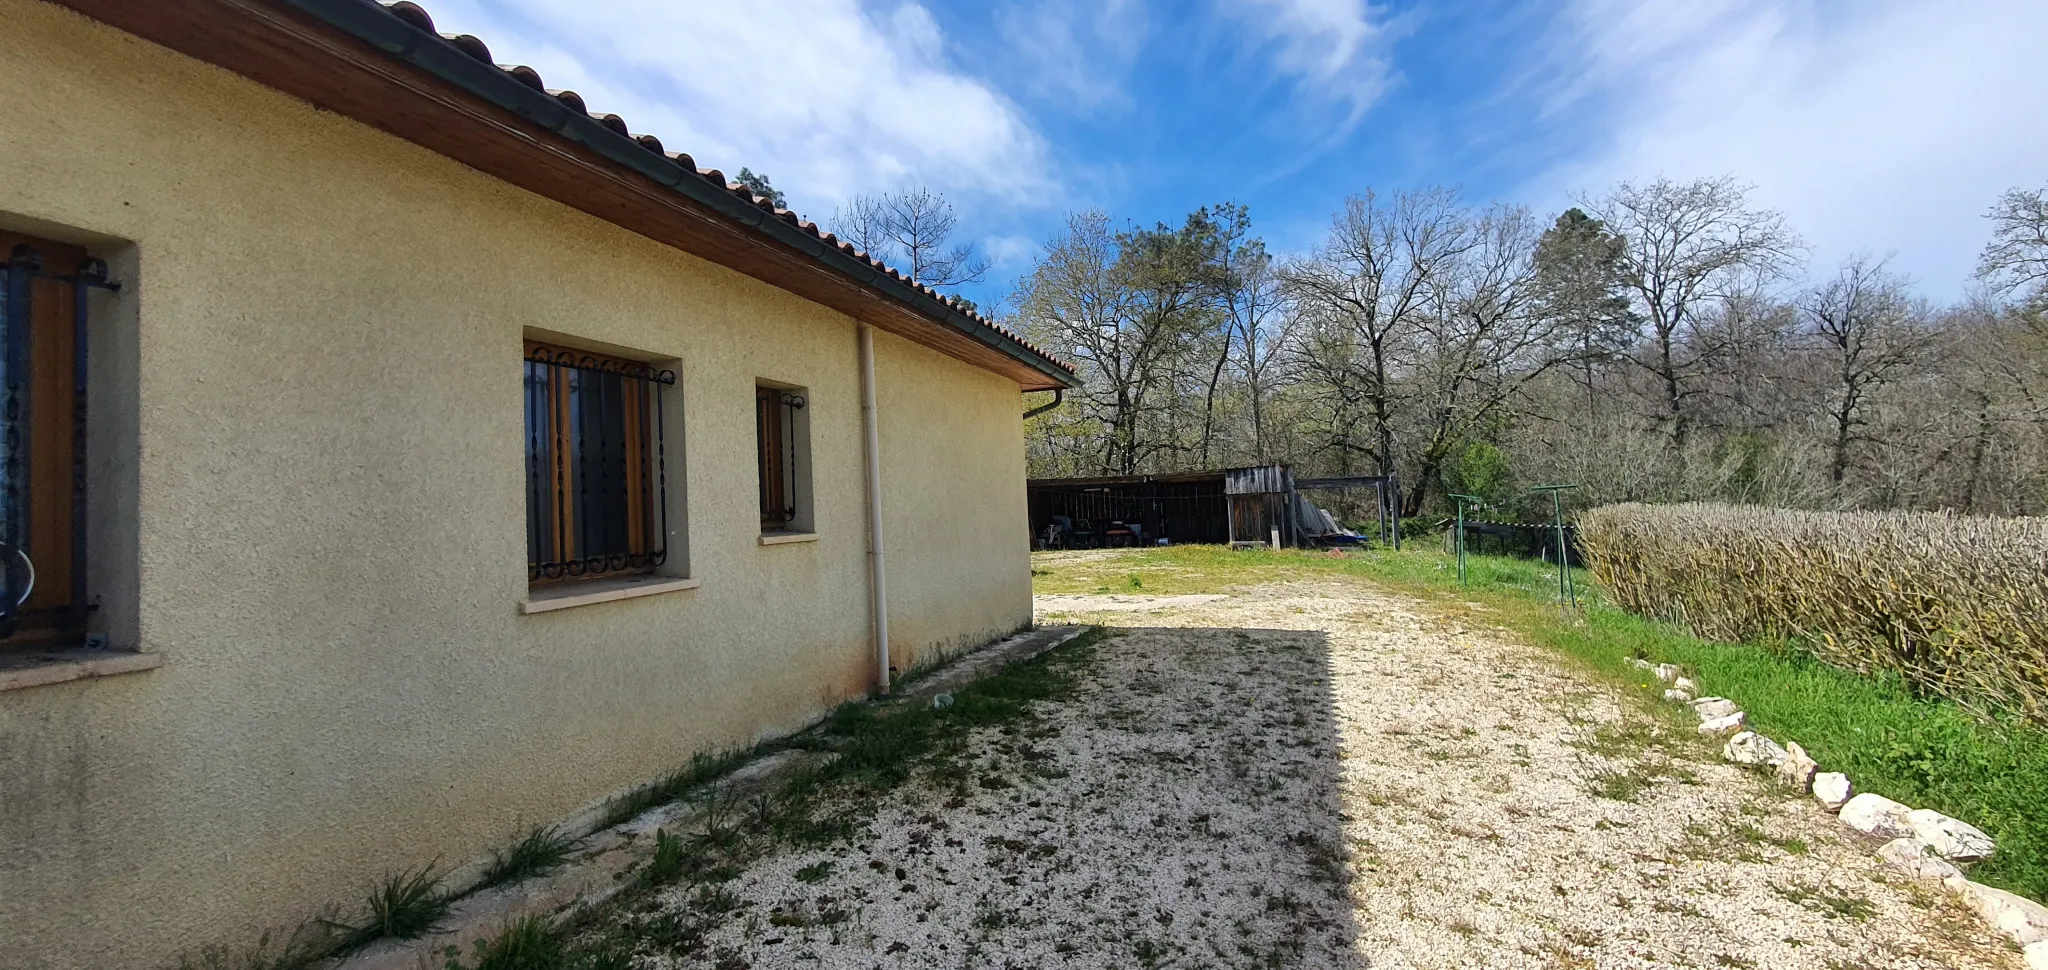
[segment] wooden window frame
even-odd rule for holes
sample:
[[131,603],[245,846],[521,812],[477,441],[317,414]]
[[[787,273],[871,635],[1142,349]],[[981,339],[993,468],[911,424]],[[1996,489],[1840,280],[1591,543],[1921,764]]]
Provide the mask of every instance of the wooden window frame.
[[0,456],[0,543],[5,543],[10,582],[33,571],[31,594],[14,610],[10,589],[0,588],[7,607],[0,610],[0,648],[48,646],[81,641],[92,606],[86,571],[87,485],[87,294],[93,289],[118,290],[108,278],[106,264],[77,245],[0,230],[0,382],[0,434],[7,442]]
[[528,560],[529,584],[536,585],[654,572],[669,560],[664,392],[675,384],[675,373],[643,361],[529,340],[525,344],[525,418]]

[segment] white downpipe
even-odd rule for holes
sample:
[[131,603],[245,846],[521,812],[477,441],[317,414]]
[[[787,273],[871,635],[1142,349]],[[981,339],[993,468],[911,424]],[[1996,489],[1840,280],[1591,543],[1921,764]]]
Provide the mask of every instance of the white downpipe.
[[891,687],[891,674],[885,570],[878,418],[876,401],[872,328],[863,322],[858,329],[859,359],[865,446],[865,458],[869,507],[869,550],[872,596],[873,632],[877,664],[876,687],[879,694],[887,694]]

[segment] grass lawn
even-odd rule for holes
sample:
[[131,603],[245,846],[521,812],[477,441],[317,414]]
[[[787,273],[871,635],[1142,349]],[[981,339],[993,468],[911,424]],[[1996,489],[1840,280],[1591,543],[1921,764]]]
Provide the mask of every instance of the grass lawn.
[[1846,771],[1858,789],[1961,818],[1990,833],[1999,843],[1998,856],[1973,868],[1971,878],[2048,902],[2048,732],[2007,718],[1979,715],[1945,700],[1917,697],[1899,677],[1863,675],[1814,662],[1795,647],[1702,641],[1669,624],[1645,620],[1607,605],[1585,573],[1574,570],[1583,609],[1569,614],[1558,610],[1555,566],[1497,557],[1468,557],[1468,588],[1458,588],[1454,560],[1419,543],[1400,553],[1381,550],[1331,555],[1292,551],[1231,551],[1222,547],[1193,546],[1152,549],[1096,560],[1083,557],[1034,570],[1036,593],[1167,595],[1210,592],[1237,586],[1335,574],[1356,575],[1432,601],[1448,613],[1470,613],[1474,621],[1500,624],[1570,659],[1587,672],[1631,691],[1649,705],[1661,705],[1662,688],[1624,660],[1631,655],[1685,666],[1696,675],[1705,693],[1732,698],[1745,709],[1755,730],[1781,741],[1796,740],[1827,770]]

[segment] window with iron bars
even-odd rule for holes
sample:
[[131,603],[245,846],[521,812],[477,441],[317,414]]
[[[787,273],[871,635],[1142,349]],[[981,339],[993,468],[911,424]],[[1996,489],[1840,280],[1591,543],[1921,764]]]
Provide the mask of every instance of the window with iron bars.
[[93,289],[116,290],[105,263],[75,245],[0,231],[0,415],[0,644],[34,646],[81,640],[91,607],[87,587],[87,345],[89,295]]
[[801,388],[759,385],[756,396],[756,412],[761,521],[763,533],[811,531],[808,476],[802,466],[808,457],[807,400]]
[[529,342],[525,354],[525,406],[528,567],[530,583],[540,583],[653,571],[668,559],[663,393],[677,382],[675,373],[643,362]]

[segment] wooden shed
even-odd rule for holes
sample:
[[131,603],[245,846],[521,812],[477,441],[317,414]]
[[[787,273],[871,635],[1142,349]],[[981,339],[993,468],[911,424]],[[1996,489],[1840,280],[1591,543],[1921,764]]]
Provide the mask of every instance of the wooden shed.
[[1329,545],[1333,537],[1355,541],[1365,538],[1340,531],[1328,515],[1302,499],[1302,490],[1376,489],[1379,512],[1375,535],[1380,541],[1397,542],[1388,503],[1397,492],[1390,478],[1297,479],[1289,465],[1266,465],[1164,474],[1028,480],[1027,489],[1033,543],[1039,547],[1079,547],[1172,544],[1273,544],[1292,547]]

